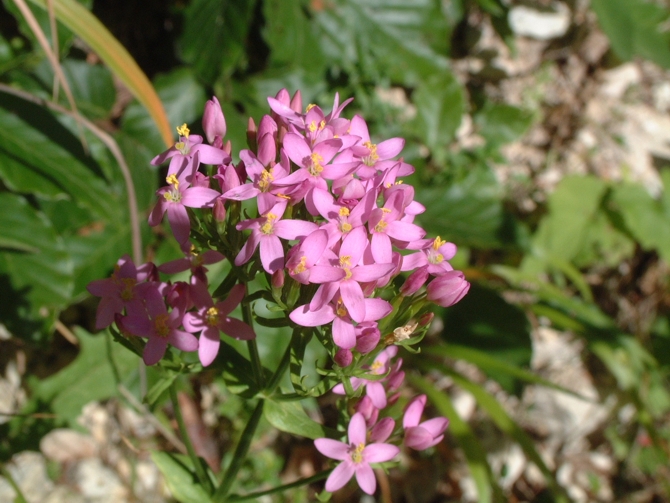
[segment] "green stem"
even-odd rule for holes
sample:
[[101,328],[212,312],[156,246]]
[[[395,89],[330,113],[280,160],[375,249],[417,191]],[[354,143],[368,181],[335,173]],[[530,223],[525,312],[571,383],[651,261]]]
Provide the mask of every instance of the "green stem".
[[226,471],[220,486],[217,489],[212,499],[213,503],[223,503],[227,501],[227,496],[241,467],[245,460],[253,438],[256,429],[260,421],[262,415],[264,400],[259,400],[243,432],[232,458],[231,462]]
[[4,467],[0,467],[0,474],[5,477],[5,478],[9,483],[14,490],[16,494],[14,499],[15,503],[28,503],[19,486],[8,471]]
[[[255,338],[247,341],[248,349],[256,383],[259,389],[260,390],[264,388],[264,376],[257,345]],[[243,321],[253,328],[253,319],[251,305],[246,299],[242,303],[242,307]]]
[[311,477],[298,480],[294,482],[279,486],[268,490],[251,493],[246,495],[232,496],[227,500],[231,503],[245,501],[262,497],[263,496],[285,491],[294,488],[313,483],[321,480],[325,478],[330,474],[332,470],[327,470],[316,474]]
[[282,358],[266,389],[266,393],[268,396],[272,394],[279,384],[286,370],[289,365],[291,359],[291,355],[292,343],[295,337],[299,332],[302,328],[296,327],[294,329],[292,337]]
[[214,490],[213,484],[204,467],[201,460],[197,455],[191,442],[186,427],[181,411],[178,400],[174,381],[169,387],[171,401],[172,401],[174,411],[182,439],[186,447],[189,456],[194,466],[198,480],[208,494],[212,494]]

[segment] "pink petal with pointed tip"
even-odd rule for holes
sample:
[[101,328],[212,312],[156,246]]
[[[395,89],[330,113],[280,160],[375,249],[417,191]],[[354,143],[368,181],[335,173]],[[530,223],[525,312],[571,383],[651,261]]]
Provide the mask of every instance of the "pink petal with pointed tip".
[[333,341],[337,346],[343,349],[350,349],[356,346],[356,339],[355,330],[352,324],[336,316],[333,320],[333,325],[332,329]]
[[207,366],[211,364],[217,356],[220,345],[220,339],[218,333],[218,329],[208,330],[214,327],[208,327],[209,329],[202,332],[199,341],[198,353],[199,359],[203,366]]
[[364,492],[370,495],[374,494],[376,487],[376,480],[372,468],[367,464],[358,464],[355,470],[357,483]]
[[265,271],[271,274],[278,270],[283,268],[284,264],[284,251],[281,242],[277,236],[273,235],[262,235],[260,239],[260,254],[261,262]]
[[361,413],[355,413],[352,417],[349,424],[348,429],[348,439],[349,443],[357,446],[361,444],[365,445],[366,441],[366,436],[367,430],[365,420]]
[[355,470],[353,463],[349,460],[345,460],[336,467],[331,473],[326,481],[325,488],[327,492],[333,492],[341,488],[348,483],[354,474]]
[[190,231],[190,223],[187,211],[183,205],[176,203],[172,203],[168,202],[166,205],[166,213],[174,236],[178,243],[184,243],[189,239]]
[[396,446],[384,443],[374,443],[366,446],[363,452],[363,457],[366,462],[371,463],[377,463],[390,461],[398,455],[401,450]]
[[342,461],[350,457],[348,453],[350,446],[346,443],[326,438],[319,438],[314,441],[315,446],[320,453],[330,458]]
[[157,337],[150,337],[144,349],[143,356],[143,360],[146,365],[149,366],[156,364],[163,356],[167,347],[167,340]]
[[325,325],[333,321],[336,316],[334,310],[331,305],[326,304],[317,310],[310,310],[308,305],[300,306],[292,311],[289,316],[292,321],[299,325],[312,327]]

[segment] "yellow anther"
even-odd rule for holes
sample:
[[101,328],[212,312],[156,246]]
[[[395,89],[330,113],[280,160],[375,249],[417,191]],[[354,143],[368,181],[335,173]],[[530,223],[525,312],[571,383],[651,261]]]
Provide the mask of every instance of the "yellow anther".
[[375,374],[383,367],[383,363],[377,360],[375,360],[370,367],[370,371],[371,369]]
[[210,326],[216,326],[219,320],[219,310],[215,307],[211,307],[207,310],[206,315],[206,323]]
[[154,320],[154,325],[155,331],[157,335],[164,338],[168,336],[170,331],[170,327],[168,326],[169,316],[168,314],[159,314]]
[[437,251],[440,247],[446,243],[446,241],[442,240],[438,235],[434,240],[432,246],[433,249]]
[[181,193],[177,190],[174,189],[166,191],[163,195],[164,199],[169,202],[178,203],[181,201]]
[[186,123],[185,123],[180,126],[179,125],[176,129],[180,137],[184,137],[188,138],[190,133],[190,131]]
[[315,152],[310,155],[311,160],[311,164],[309,168],[309,172],[314,176],[319,175],[324,169],[321,163],[323,162],[323,157]]
[[391,213],[392,210],[388,208],[384,207],[382,207],[381,210],[383,213]]
[[277,193],[276,196],[283,199],[287,200],[291,200],[291,196],[286,195],[281,193]]
[[343,207],[339,209],[339,216],[349,216],[350,212],[348,208],[344,207]]
[[350,255],[347,255],[340,257],[339,262],[340,266],[343,267],[351,267],[351,257]]
[[352,450],[351,455],[351,460],[355,463],[357,464],[362,462],[363,458],[362,453],[365,447],[364,443],[360,443]]
[[377,153],[377,145],[372,143],[369,141],[362,144],[371,152],[363,160],[364,164],[372,167],[379,158],[379,156]]
[[308,127],[309,131],[313,133],[317,130],[317,126],[315,121],[312,121],[309,125]]
[[342,222],[340,225],[340,228],[341,232],[346,233],[347,233],[352,230],[352,226],[350,223],[346,222]]
[[277,217],[276,215],[272,213],[268,213],[266,216],[266,222],[262,225],[260,229],[263,233],[267,235],[272,234],[273,230],[274,221],[278,218]]
[[321,122],[319,124],[319,130],[321,130],[325,127],[326,123],[325,120],[321,120]]
[[176,176],[176,175],[173,174],[166,177],[166,182],[171,185],[173,185],[175,189],[178,189],[179,185],[179,181]]
[[307,270],[306,269],[306,256],[302,256],[299,263],[296,266],[293,271],[293,274],[298,274],[302,273]]
[[340,317],[344,317],[348,315],[348,312],[346,308],[340,300],[337,305],[336,312],[336,314]]
[[258,183],[259,188],[262,192],[266,192],[269,188],[271,183],[274,179],[274,176],[267,170],[263,170],[261,173],[259,182]]
[[395,185],[400,185],[404,183],[403,180],[399,180],[395,182]]
[[437,264],[441,263],[444,259],[443,255],[439,253],[435,254],[430,254],[428,258],[428,261],[432,264]]
[[132,278],[123,278],[119,281],[123,284],[123,289],[120,295],[124,301],[128,301],[132,300],[133,296],[133,289],[136,283],[136,280]]
[[313,108],[317,105],[315,104],[308,104],[306,108],[306,113],[307,113]]
[[383,220],[381,220],[375,227],[375,231],[378,232],[384,232],[388,224],[388,223]]

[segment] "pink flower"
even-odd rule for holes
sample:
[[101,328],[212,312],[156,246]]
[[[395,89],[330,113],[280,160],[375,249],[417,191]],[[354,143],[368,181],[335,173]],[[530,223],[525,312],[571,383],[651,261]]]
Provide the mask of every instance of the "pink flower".
[[188,187],[188,182],[182,182],[174,175],[169,175],[166,179],[169,185],[158,190],[159,201],[152,211],[149,217],[149,225],[154,226],[159,225],[166,213],[175,238],[181,245],[188,240],[190,232],[190,221],[186,207],[199,208],[213,206],[214,202],[221,194],[215,190],[204,187]]
[[237,225],[238,230],[250,229],[252,232],[245,244],[236,257],[234,263],[239,266],[249,261],[260,244],[260,257],[264,270],[271,274],[284,267],[284,251],[279,238],[291,240],[304,238],[319,227],[315,223],[299,220],[280,220],[286,208],[286,201],[280,201],[272,209],[260,218],[247,220]]
[[342,462],[335,468],[326,481],[325,489],[330,492],[340,489],[355,475],[360,488],[367,494],[374,494],[376,487],[376,480],[370,463],[376,463],[390,461],[400,452],[398,447],[384,443],[373,443],[366,446],[366,424],[362,414],[356,412],[351,419],[348,429],[348,443],[325,438],[315,439],[315,447],[324,455]]
[[424,450],[437,444],[443,440],[444,436],[444,432],[448,426],[449,422],[448,418],[440,417],[435,418],[419,423],[426,403],[426,395],[419,395],[408,404],[403,417],[403,427],[405,431],[404,444],[416,450]]
[[449,271],[439,276],[430,282],[427,287],[427,299],[442,307],[448,307],[456,303],[462,299],[469,290],[471,284],[465,278],[461,271]]
[[163,356],[169,343],[175,347],[184,351],[194,351],[198,349],[198,341],[192,334],[178,329],[182,322],[183,312],[176,308],[169,312],[166,307],[163,296],[155,283],[144,283],[139,293],[143,297],[146,307],[146,312],[131,312],[123,320],[123,326],[127,331],[136,336],[148,338],[143,355],[143,359],[146,365],[152,365],[158,362]]
[[226,123],[224,115],[218,100],[216,97],[211,98],[213,99],[206,102],[202,121],[203,129],[210,144],[215,145],[215,142],[219,144],[219,148],[222,144],[222,140],[226,133]]
[[219,331],[235,339],[248,340],[256,338],[252,328],[244,322],[228,316],[241,302],[245,293],[245,285],[238,284],[232,288],[227,299],[221,302],[201,308],[196,312],[185,313],[183,322],[185,330],[191,333],[200,333],[199,346],[199,358],[203,366],[208,366],[215,360],[220,344]]
[[[366,394],[377,409],[382,409],[386,407],[387,403],[387,399],[386,392],[383,381],[376,381],[368,380],[362,377],[352,377],[350,381],[354,391],[364,385],[366,389]],[[369,374],[374,375],[384,375],[389,371],[390,365],[390,359],[396,356],[398,350],[397,346],[389,346],[379,354],[370,366]],[[346,395],[344,385],[340,383],[333,388],[333,393],[341,395]]]

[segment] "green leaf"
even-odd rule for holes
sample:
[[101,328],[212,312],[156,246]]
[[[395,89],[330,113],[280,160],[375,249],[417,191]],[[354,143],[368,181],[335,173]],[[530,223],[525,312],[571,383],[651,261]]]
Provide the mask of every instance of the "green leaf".
[[76,426],[76,418],[80,415],[82,407],[88,402],[108,398],[117,395],[117,386],[138,366],[138,358],[120,345],[112,342],[108,334],[92,335],[77,326],[75,333],[80,343],[80,351],[75,361],[54,375],[36,383],[33,388],[36,396],[46,402],[50,402],[52,410],[61,420],[65,421],[72,427]]
[[433,384],[424,378],[414,374],[408,374],[407,378],[412,385],[427,396],[428,400],[434,405],[438,412],[449,419],[449,425],[448,434],[454,438],[463,451],[471,475],[477,489],[478,496],[477,500],[481,503],[500,502],[504,500],[501,490],[492,473],[486,457],[486,453],[474,432],[468,423],[460,418],[449,396],[437,390]]
[[417,218],[429,233],[440,236],[444,239],[455,242],[460,246],[495,247],[501,244],[505,221],[502,204],[503,192],[493,172],[487,168],[476,167],[466,177],[447,188],[439,187],[417,187],[416,199],[426,206],[426,211]]
[[462,86],[455,78],[451,72],[441,72],[433,75],[419,85],[413,95],[413,101],[417,109],[417,115],[415,123],[415,127],[421,141],[427,145],[433,152],[446,150],[453,139],[460,124],[465,108],[465,104]]
[[[319,45],[319,41],[314,32],[314,26],[308,18],[300,2],[296,1],[287,2],[283,0],[265,0],[263,4],[263,12],[266,23],[262,33],[265,40],[270,48],[270,66],[277,68],[281,68],[285,76],[288,72],[286,67],[293,67],[309,73],[322,76],[328,61],[323,57]],[[278,87],[265,96],[273,95],[282,87]]]
[[182,59],[193,66],[199,78],[208,84],[213,84],[222,71],[228,75],[243,64],[246,53],[246,45],[250,24],[255,6],[255,1],[233,2],[222,0],[193,0],[185,10],[183,34],[180,39],[181,55]]
[[475,123],[478,128],[480,134],[486,141],[488,147],[497,148],[505,144],[510,143],[516,140],[525,133],[532,123],[532,114],[520,108],[514,106],[503,104],[495,104],[491,101],[487,101],[484,107],[475,117]]
[[59,310],[65,307],[71,297],[73,286],[72,278],[73,264],[70,256],[65,249],[62,239],[58,236],[50,222],[40,213],[34,209],[20,196],[8,193],[0,193],[0,233],[5,241],[13,243],[12,249],[16,250],[22,247],[25,251],[4,251],[0,252],[0,288],[3,292],[3,301],[0,305],[0,318],[10,332],[18,336],[38,339],[46,332],[55,319]]
[[168,370],[166,370],[163,375],[149,390],[146,395],[145,400],[148,405],[153,406],[160,398],[163,394],[174,382],[178,377],[179,373]]
[[607,188],[607,184],[602,180],[592,176],[568,176],[563,179],[549,198],[549,215],[543,219],[536,233],[533,237],[533,253],[538,256],[570,261],[583,249],[591,223],[599,209],[600,203]]
[[304,410],[300,402],[294,401],[280,401],[266,400],[264,411],[265,418],[275,427],[282,431],[307,438],[314,439],[326,437],[336,439],[342,438],[343,433],[321,425],[310,418]]
[[644,249],[655,249],[666,262],[670,263],[670,227],[668,223],[670,219],[670,184],[666,184],[664,197],[659,200],[653,199],[647,191],[640,185],[626,183],[614,188],[610,199],[614,206],[609,208],[620,213],[628,231],[638,240]]
[[[530,324],[524,311],[508,303],[495,291],[473,284],[469,292],[461,301],[444,312],[444,337],[447,341],[476,349],[485,350],[488,354],[517,366],[529,366],[532,353],[530,337]],[[510,392],[521,392],[519,384],[511,374],[492,367],[481,368]]]
[[670,16],[669,8],[644,0],[593,0],[591,4],[598,18],[601,27],[608,37],[616,54],[624,60],[629,60],[637,55],[650,60],[665,68],[670,68],[670,36],[665,26]]
[[405,0],[401,2],[390,0],[341,0],[313,13],[321,48],[326,58],[346,71],[374,80],[387,76],[397,82],[413,86],[436,73],[445,72],[449,65],[445,56],[450,28],[438,3],[431,0]]
[[202,486],[198,482],[193,465],[188,457],[169,453],[155,451],[150,454],[152,459],[163,475],[173,497],[181,503],[209,503],[213,501]]
[[99,166],[84,153],[78,139],[58,122],[51,113],[39,106],[0,93],[0,122],[3,126],[0,130],[0,158],[9,157],[21,163],[24,169],[38,174],[60,188],[62,194],[66,195],[95,214],[110,220],[118,216],[118,211],[105,183]]

